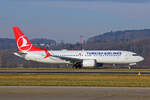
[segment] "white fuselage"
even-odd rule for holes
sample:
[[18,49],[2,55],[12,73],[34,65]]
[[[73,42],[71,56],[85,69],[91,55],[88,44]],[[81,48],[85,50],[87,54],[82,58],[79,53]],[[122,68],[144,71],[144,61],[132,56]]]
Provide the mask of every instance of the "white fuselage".
[[29,60],[46,63],[61,64],[73,64],[73,68],[75,66],[76,68],[87,67],[93,67],[99,65],[106,64],[104,63],[113,64],[128,64],[133,65],[140,61],[144,60],[144,58],[140,56],[139,56],[135,53],[126,51],[114,50],[74,50],[76,51],[66,50],[49,51],[46,49],[42,49],[35,46],[31,43],[28,39],[21,31],[17,26],[14,26],[13,29],[16,40],[17,45],[18,49],[19,52],[15,53],[14,54],[21,57],[26,58],[24,59]]
[[143,60],[144,60],[144,58],[140,56],[139,56],[135,53],[127,51],[107,50],[101,50],[103,51],[97,50],[92,51],[88,50],[77,50],[73,51],[69,50],[60,50],[54,51],[50,50],[52,51],[47,51],[53,56],[47,57],[49,58],[44,58],[46,55],[44,51],[37,51],[29,52],[23,57],[27,60],[31,60],[34,61],[47,63],[60,64],[68,64],[72,63],[68,60],[69,61],[59,58],[60,57],[65,57],[73,59],[88,60],[95,60],[97,64],[98,63],[102,63],[115,64],[130,64],[139,62]]

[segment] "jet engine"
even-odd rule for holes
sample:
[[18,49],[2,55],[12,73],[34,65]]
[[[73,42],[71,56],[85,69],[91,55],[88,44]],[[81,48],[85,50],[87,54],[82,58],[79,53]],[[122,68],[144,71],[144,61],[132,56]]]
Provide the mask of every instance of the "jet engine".
[[96,61],[91,59],[85,59],[87,60],[83,60],[82,65],[82,67],[92,67],[96,66]]

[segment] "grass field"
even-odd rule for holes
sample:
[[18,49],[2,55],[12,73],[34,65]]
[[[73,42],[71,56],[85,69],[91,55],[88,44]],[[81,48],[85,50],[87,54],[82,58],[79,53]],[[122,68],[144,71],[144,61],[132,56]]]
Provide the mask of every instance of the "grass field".
[[0,86],[101,86],[118,87],[150,87],[150,75],[144,75],[140,76],[134,75],[127,75],[109,74],[73,74],[0,74]]

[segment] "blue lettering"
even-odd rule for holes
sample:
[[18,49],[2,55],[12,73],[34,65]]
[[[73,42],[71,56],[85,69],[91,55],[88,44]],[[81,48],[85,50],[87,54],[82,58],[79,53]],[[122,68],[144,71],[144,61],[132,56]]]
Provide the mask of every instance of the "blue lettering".
[[105,55],[109,55],[114,56],[112,55],[117,56],[121,56],[122,54],[122,52],[87,52],[87,55],[101,55],[99,56]]

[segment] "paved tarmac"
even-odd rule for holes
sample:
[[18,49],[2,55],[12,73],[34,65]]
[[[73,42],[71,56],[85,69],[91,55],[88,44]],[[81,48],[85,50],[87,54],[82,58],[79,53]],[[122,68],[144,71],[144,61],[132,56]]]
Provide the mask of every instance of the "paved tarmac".
[[[140,72],[138,71],[0,71],[0,74],[31,74],[29,73],[34,74],[137,74]],[[140,71],[141,74],[150,74],[150,71]]]
[[0,86],[0,100],[150,100],[150,88],[146,87],[147,88],[135,87],[54,87],[36,86]]

